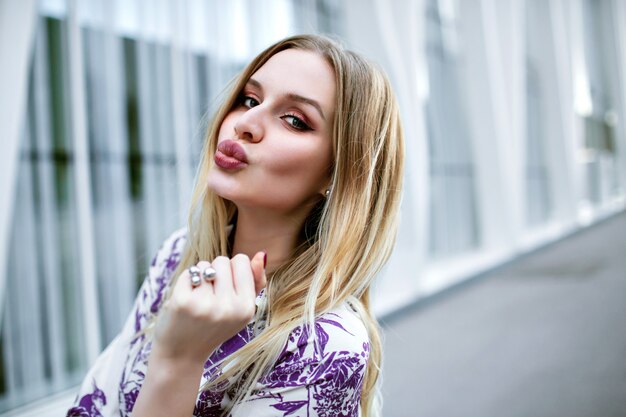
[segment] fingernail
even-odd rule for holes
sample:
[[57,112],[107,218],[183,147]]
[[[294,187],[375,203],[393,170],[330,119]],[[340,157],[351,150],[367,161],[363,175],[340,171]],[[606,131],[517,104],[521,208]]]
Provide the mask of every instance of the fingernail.
[[263,257],[264,264],[264,268],[266,267],[267,263],[267,254],[268,253],[264,252],[264,259]]

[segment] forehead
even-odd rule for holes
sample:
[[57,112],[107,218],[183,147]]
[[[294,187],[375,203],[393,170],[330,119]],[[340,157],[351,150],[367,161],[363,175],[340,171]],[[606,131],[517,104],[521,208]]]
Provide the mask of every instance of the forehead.
[[293,93],[319,102],[325,113],[329,114],[333,112],[335,99],[335,74],[330,64],[320,55],[314,52],[296,49],[288,49],[274,55],[250,77],[261,84],[265,93],[287,94]]

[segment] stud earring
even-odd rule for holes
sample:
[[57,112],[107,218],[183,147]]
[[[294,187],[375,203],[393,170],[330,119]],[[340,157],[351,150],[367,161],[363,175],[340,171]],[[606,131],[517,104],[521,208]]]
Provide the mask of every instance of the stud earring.
[[327,189],[325,192],[325,197],[328,198],[329,196],[331,191],[329,190],[331,189]]

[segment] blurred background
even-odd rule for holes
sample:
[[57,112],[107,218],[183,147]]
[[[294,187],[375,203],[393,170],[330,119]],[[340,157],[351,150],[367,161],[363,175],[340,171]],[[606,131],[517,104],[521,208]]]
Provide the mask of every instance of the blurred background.
[[187,205],[207,118],[228,81],[259,51],[284,36],[306,32],[330,34],[380,64],[390,76],[400,102],[407,142],[407,166],[399,239],[394,255],[376,283],[374,303],[385,332],[384,400],[386,416],[626,416],[626,2],[617,0],[0,0],[0,416],[62,416],[89,365],[119,331],[155,251],[166,236],[185,224]]

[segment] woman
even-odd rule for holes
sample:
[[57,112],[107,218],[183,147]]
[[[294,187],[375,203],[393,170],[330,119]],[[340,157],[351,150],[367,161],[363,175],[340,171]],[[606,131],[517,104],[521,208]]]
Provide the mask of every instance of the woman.
[[323,37],[303,34],[280,41],[257,56],[237,79],[208,132],[193,195],[188,229],[175,232],[159,250],[123,331],[103,353],[85,379],[70,416],[222,416],[368,416],[376,414],[375,397],[382,349],[376,321],[369,308],[370,282],[389,257],[394,243],[402,179],[403,143],[397,106],[388,81],[381,71],[356,54]]

